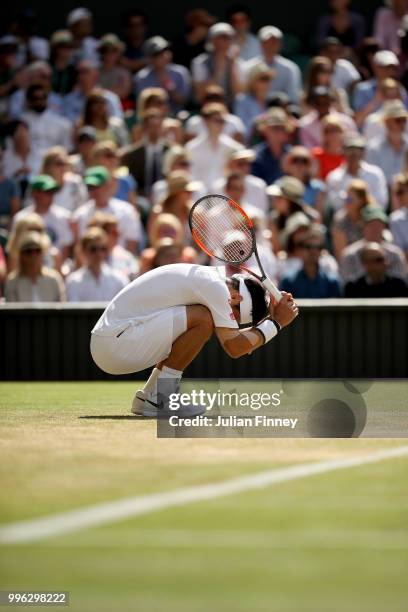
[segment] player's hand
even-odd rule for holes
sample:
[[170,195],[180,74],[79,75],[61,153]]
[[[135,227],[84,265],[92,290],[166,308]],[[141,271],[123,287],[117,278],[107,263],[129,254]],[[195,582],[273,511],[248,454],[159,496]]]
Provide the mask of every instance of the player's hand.
[[270,304],[269,310],[271,317],[277,321],[282,328],[290,324],[298,315],[299,310],[297,305],[293,298],[292,294],[284,292],[282,292],[282,299],[278,304],[274,305]]

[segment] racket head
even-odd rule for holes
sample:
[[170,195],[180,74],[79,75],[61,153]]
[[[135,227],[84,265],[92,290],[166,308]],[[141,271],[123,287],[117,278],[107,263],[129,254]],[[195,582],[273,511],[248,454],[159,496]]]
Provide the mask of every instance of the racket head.
[[226,263],[238,266],[248,260],[256,250],[256,243],[253,223],[241,206],[228,197],[218,194],[208,194],[195,202],[190,211],[189,218],[189,224],[192,236],[197,245],[208,255]]

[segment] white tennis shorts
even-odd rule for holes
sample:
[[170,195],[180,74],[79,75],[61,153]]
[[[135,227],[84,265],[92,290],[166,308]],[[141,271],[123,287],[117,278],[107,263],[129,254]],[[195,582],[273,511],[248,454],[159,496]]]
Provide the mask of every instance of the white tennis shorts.
[[185,306],[176,306],[156,313],[141,321],[137,321],[126,324],[124,329],[114,335],[99,335],[95,332],[91,336],[90,350],[94,361],[98,367],[109,374],[122,375],[141,371],[154,365],[167,358],[171,351],[172,345],[177,338],[187,330],[187,314]]

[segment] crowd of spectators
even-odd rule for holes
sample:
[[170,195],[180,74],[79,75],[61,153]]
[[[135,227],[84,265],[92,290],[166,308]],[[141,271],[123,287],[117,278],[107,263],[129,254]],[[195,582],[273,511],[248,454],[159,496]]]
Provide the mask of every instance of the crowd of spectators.
[[192,202],[207,193],[222,193],[237,201],[254,221],[261,257],[267,272],[280,286],[297,298],[408,297],[408,0],[390,0],[373,15],[373,26],[352,9],[350,0],[328,0],[327,13],[317,18],[313,39],[314,57],[290,50],[289,35],[270,23],[253,32],[250,9],[242,4],[231,5],[224,16],[215,17],[203,9],[191,9],[185,16],[185,29],[171,42],[150,28],[144,10],[130,10],[123,16],[121,36],[112,32],[95,38],[92,13],[86,8],[75,8],[48,40],[41,36],[33,10],[20,11],[0,40],[0,296],[7,301],[108,301],[131,280],[160,265],[182,262],[218,265],[194,247],[187,223]]

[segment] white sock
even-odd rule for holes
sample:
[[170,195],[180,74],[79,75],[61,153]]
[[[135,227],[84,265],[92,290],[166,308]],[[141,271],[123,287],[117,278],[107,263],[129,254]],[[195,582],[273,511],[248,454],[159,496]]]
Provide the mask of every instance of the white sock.
[[142,390],[147,396],[151,394],[152,393],[156,393],[156,387],[157,379],[160,373],[160,371],[158,368],[154,368],[152,371],[150,376],[146,382]]
[[183,374],[183,371],[176,370],[171,368],[166,367],[168,366],[163,366],[162,370],[159,373],[159,378],[176,378],[180,380]]

